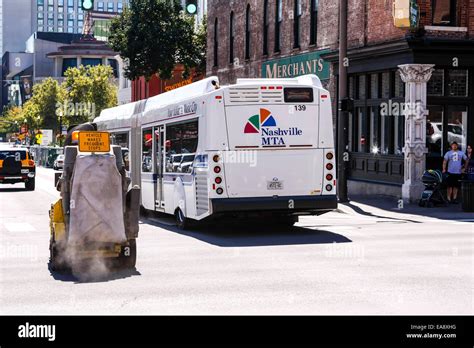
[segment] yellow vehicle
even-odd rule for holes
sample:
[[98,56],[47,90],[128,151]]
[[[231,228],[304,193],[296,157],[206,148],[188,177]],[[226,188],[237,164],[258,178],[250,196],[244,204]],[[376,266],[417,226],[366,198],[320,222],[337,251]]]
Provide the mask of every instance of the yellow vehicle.
[[25,183],[25,189],[29,191],[35,191],[35,178],[36,170],[35,163],[27,148],[15,147],[8,147],[6,148],[0,148],[0,184],[6,184]]
[[140,188],[137,186],[130,188],[130,180],[127,176],[123,161],[121,146],[110,145],[109,132],[97,132],[94,124],[87,124],[87,126],[74,129],[69,133],[70,144],[64,147],[64,169],[56,178],[56,187],[61,192],[60,199],[52,204],[50,212],[50,266],[53,271],[65,270],[92,259],[102,261],[108,266],[117,266],[121,268],[134,268],[136,263],[136,240],[139,228],[139,210]]

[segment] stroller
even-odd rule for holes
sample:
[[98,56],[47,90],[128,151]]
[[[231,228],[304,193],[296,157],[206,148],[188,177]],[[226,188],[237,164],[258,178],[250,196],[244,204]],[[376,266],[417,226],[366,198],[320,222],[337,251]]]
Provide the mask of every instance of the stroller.
[[422,181],[425,186],[425,188],[421,196],[419,203],[419,207],[424,207],[431,208],[437,205],[442,205],[446,206],[448,203],[441,191],[441,187],[443,180],[443,176],[440,170],[428,170],[424,172],[422,177]]

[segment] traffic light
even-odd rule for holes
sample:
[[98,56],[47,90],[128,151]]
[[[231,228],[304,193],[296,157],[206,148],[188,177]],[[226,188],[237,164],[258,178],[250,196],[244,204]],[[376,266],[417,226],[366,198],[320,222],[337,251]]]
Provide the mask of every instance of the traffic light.
[[186,0],[185,5],[185,10],[186,14],[191,15],[195,15],[197,14],[198,6],[198,1],[196,0]]
[[94,0],[82,0],[82,4],[81,6],[84,11],[90,11],[94,9]]

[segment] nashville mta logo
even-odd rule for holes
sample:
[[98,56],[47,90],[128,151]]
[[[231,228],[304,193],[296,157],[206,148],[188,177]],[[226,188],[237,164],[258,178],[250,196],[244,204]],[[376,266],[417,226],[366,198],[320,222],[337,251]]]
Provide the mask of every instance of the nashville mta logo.
[[301,136],[304,132],[297,127],[292,127],[284,129],[277,127],[277,123],[275,118],[269,110],[261,108],[259,114],[251,116],[248,120],[245,126],[244,131],[245,134],[260,134],[262,139],[261,146],[286,146],[286,138],[290,136]]
[[244,131],[245,134],[249,134],[260,133],[261,127],[277,127],[276,122],[270,111],[262,108],[260,111],[259,115],[255,115],[251,116],[246,124]]

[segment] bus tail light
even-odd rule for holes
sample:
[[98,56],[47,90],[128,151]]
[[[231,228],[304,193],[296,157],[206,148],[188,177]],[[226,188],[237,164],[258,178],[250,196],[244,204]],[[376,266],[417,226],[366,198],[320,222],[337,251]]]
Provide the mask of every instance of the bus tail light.
[[216,192],[218,195],[222,195],[224,191],[223,188],[219,187],[220,188],[217,188]]
[[216,163],[218,163],[220,159],[219,155],[214,155],[213,157],[213,161]]
[[35,165],[35,164],[34,160],[28,160],[28,166],[30,167],[34,167]]
[[222,178],[220,177],[216,177],[215,180],[216,185],[217,184],[221,184],[222,182]]
[[332,181],[333,179],[333,175],[331,174],[327,174],[326,177],[327,182],[328,181]]
[[219,173],[221,172],[221,168],[219,166],[215,166],[217,167],[214,167],[214,172],[218,174]]
[[328,191],[332,191],[333,187],[331,184],[327,184],[329,185],[326,185],[326,190]]
[[334,167],[332,163],[327,163],[326,166],[327,171],[328,170],[332,170]]
[[326,155],[326,157],[328,160],[332,160],[334,158],[334,154],[332,152],[328,152]]

